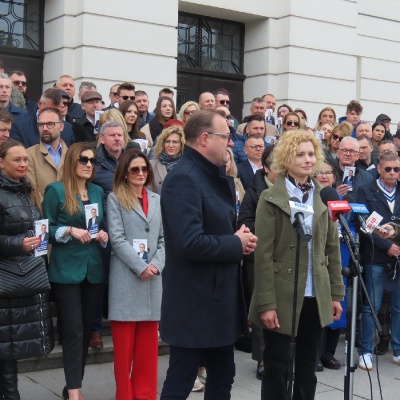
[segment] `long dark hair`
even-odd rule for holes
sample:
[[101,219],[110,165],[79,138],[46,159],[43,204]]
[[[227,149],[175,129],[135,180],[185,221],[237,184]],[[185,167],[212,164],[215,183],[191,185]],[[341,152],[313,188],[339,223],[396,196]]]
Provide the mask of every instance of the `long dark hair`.
[[140,131],[139,130],[139,111],[137,106],[135,102],[130,100],[124,102],[119,106],[119,110],[122,114],[125,121],[125,115],[130,107],[133,105],[135,106],[138,114],[137,119],[133,125],[132,126],[131,132],[128,132],[128,134],[131,138],[132,139],[137,139],[135,138],[142,139],[146,139],[146,138],[145,134]]

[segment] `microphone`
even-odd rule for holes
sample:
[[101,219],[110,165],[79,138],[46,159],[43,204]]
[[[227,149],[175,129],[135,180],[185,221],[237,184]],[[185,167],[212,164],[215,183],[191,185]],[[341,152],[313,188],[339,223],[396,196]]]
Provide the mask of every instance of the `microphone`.
[[355,243],[354,238],[343,215],[349,212],[351,208],[347,201],[343,200],[340,200],[339,196],[335,189],[331,187],[325,187],[320,191],[320,195],[323,202],[328,208],[329,214],[334,222],[338,220],[341,226],[342,230],[352,242],[354,245]]
[[310,226],[305,223],[305,219],[310,216],[314,214],[312,207],[301,203],[299,199],[295,197],[291,197],[289,200],[289,205],[290,209],[291,217],[290,217],[292,225],[296,228],[299,235],[301,239],[308,242],[312,239],[312,230]]
[[392,215],[391,220],[396,222],[400,222],[400,218],[395,216],[393,216]]
[[367,215],[370,213],[365,205],[360,203],[356,203],[356,202],[353,196],[349,194],[346,194],[343,199],[348,202],[351,208],[351,210],[355,217],[359,225],[362,229],[367,230],[365,221],[362,217],[362,215]]

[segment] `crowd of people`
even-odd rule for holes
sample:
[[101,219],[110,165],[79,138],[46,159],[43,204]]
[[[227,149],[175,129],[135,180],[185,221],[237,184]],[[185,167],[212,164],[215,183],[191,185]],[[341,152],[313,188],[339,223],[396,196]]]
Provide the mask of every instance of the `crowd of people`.
[[[382,224],[400,216],[400,152],[400,131],[390,133],[391,118],[380,113],[372,126],[361,119],[363,107],[356,99],[348,103],[345,116],[338,118],[333,107],[324,107],[312,128],[303,109],[278,104],[271,93],[252,99],[249,116],[237,119],[230,113],[231,94],[225,89],[201,93],[198,101],[190,100],[176,110],[173,89],[162,88],[151,112],[148,94],[127,81],[110,87],[108,107],[93,82],[81,82],[77,92],[81,104],[75,102],[75,81],[65,74],[35,102],[27,96],[29,84],[23,71],[13,71],[8,75],[0,71],[0,250],[3,260],[14,256],[35,257],[44,239],[50,243],[45,256],[52,297],[58,309],[58,341],[62,345],[66,387],[61,391],[64,399],[83,400],[82,385],[88,348],[103,349],[102,316],[110,319],[114,351],[114,369],[117,400],[157,399],[158,334],[170,347],[170,362],[160,399],[186,399],[191,391],[205,390],[209,399],[229,399],[235,372],[233,345],[251,332],[252,358],[257,362],[256,377],[262,381],[261,399],[286,399],[288,375],[292,316],[295,322],[297,346],[293,399],[314,399],[318,370],[342,368],[335,354],[341,330],[346,327],[346,283],[340,269],[348,265],[350,256],[338,225],[332,221],[319,193],[323,187],[334,187],[341,198],[349,194],[383,217]],[[388,263],[397,265],[400,249],[391,239],[360,233],[352,217],[347,218],[354,237],[358,236],[367,289],[384,327],[379,343],[373,347],[375,329],[370,308],[363,303],[359,347],[359,368],[372,370],[374,354],[386,354],[391,343],[394,363],[400,365],[400,273],[390,278],[386,272]],[[38,328],[28,336],[23,329],[0,340],[0,400],[18,400],[17,359],[50,353],[53,346],[51,316],[41,312],[33,320],[26,307],[49,309],[49,292],[21,298],[0,297],[0,333],[12,328],[11,308],[22,307],[20,325],[36,323]],[[296,316],[292,310],[297,235],[290,221],[289,199],[295,197],[315,211],[305,222],[314,233],[311,242],[301,244]],[[34,234],[35,221],[47,221],[48,229],[41,237]]]

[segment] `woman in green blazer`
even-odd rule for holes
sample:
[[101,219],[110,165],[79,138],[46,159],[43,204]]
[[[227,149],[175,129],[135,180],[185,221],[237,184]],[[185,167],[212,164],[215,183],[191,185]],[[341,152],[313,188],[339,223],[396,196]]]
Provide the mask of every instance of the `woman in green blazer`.
[[[55,294],[62,324],[63,342],[63,358],[66,386],[63,391],[63,399],[78,400],[83,398],[80,392],[89,343],[90,331],[104,272],[102,266],[100,245],[105,245],[109,239],[107,233],[101,230],[103,215],[103,190],[99,187],[88,182],[93,178],[96,160],[91,145],[87,143],[76,143],[69,148],[65,157],[63,177],[61,181],[48,185],[45,192],[43,203],[44,217],[49,219],[50,242],[52,246],[48,273],[52,288]],[[87,216],[93,208],[97,208],[98,223],[97,230],[90,234],[87,225]],[[85,216],[85,205],[88,209]]]
[[321,187],[315,179],[311,178],[315,169],[323,160],[322,150],[316,139],[307,135],[304,131],[285,132],[280,139],[273,153],[272,168],[282,171],[274,185],[262,193],[257,207],[255,232],[258,238],[258,246],[255,252],[255,285],[250,308],[250,320],[263,327],[265,344],[264,359],[265,371],[263,377],[261,399],[282,400],[286,399],[294,286],[296,243],[296,231],[290,221],[289,199],[294,196],[313,208],[314,214],[306,219],[305,223],[312,227],[312,242],[301,241],[296,320],[296,348],[295,369],[296,373],[293,390],[293,399],[303,399],[312,400],[315,395],[316,381],[315,369],[322,332],[322,328],[341,316],[340,300],[344,297],[344,288],[341,273],[338,233],[336,225],[331,220],[319,194]]

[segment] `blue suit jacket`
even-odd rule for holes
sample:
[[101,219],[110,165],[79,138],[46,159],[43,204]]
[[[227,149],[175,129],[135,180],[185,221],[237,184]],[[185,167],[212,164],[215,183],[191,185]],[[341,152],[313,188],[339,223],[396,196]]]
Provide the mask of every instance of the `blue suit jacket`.
[[[19,119],[12,124],[12,128],[10,133],[10,137],[20,142],[27,148],[39,144],[40,140],[40,135],[38,130],[37,123],[36,115],[27,115],[23,118]],[[66,143],[67,147],[71,146],[75,142],[71,124],[65,121],[64,122],[64,128],[61,134],[61,139]]]
[[14,105],[13,103],[9,102],[8,106],[4,108],[7,111],[13,116],[14,120],[14,122],[28,115],[28,112],[25,110],[21,108]]
[[254,177],[254,173],[252,168],[248,160],[245,161],[237,165],[238,173],[238,177],[240,180],[242,184],[245,192],[252,182]]

